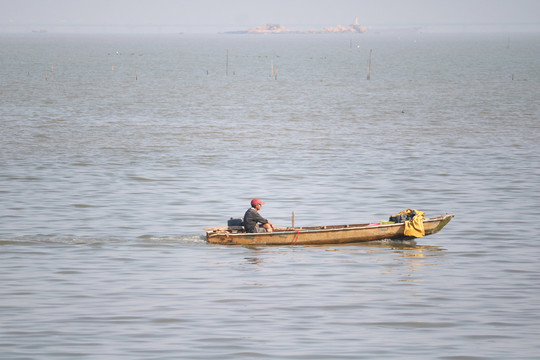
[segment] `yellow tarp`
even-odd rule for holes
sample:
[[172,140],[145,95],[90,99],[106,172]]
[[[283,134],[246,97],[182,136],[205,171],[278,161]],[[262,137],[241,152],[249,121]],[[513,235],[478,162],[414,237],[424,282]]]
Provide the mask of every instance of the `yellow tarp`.
[[413,211],[417,212],[413,219],[405,222],[405,226],[404,233],[405,236],[420,237],[424,237],[425,235],[424,227],[423,222],[425,216],[424,212],[413,209],[408,209],[397,214],[398,215],[405,214],[409,214]]

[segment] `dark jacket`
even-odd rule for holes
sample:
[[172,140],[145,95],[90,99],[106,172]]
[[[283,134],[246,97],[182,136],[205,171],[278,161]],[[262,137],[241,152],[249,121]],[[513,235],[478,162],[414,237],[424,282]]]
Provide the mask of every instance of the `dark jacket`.
[[265,225],[264,224],[268,223],[268,220],[262,217],[258,212],[258,211],[253,208],[249,208],[246,212],[244,216],[244,227],[246,232],[249,233],[257,233],[258,223]]

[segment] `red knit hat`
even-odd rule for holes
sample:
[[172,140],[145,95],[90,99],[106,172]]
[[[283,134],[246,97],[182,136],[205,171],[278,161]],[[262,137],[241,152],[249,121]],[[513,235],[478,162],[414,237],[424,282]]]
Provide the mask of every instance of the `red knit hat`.
[[266,203],[256,198],[251,201],[251,205],[252,207],[258,204],[264,205]]

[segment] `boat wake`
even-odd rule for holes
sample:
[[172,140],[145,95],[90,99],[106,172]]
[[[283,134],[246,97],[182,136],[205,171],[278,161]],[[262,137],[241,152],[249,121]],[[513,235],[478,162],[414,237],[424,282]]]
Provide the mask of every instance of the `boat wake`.
[[69,245],[87,245],[96,246],[109,244],[110,245],[119,245],[123,244],[134,245],[144,245],[148,246],[160,244],[206,244],[205,236],[198,234],[171,236],[143,235],[136,237],[104,237],[68,236],[48,235],[34,235],[28,236],[6,237],[0,238],[0,246],[5,245],[27,245],[46,244]]

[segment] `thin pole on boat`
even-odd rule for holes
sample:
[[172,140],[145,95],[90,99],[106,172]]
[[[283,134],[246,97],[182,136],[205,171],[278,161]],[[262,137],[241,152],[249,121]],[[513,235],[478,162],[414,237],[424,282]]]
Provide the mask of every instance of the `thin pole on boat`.
[[295,225],[295,214],[293,210],[292,215],[292,226],[294,229]]

